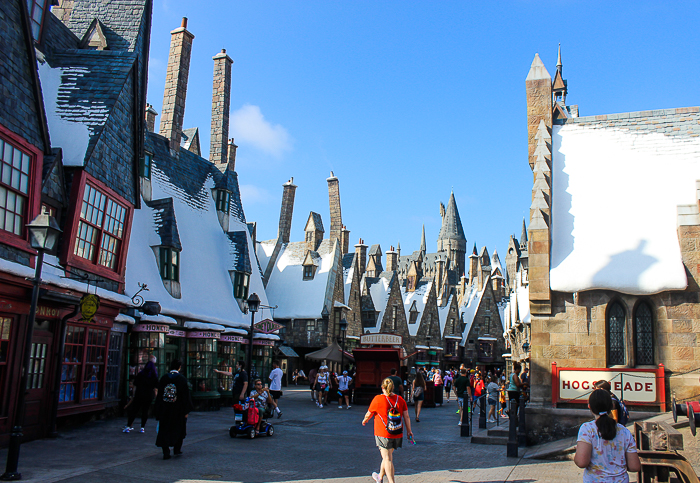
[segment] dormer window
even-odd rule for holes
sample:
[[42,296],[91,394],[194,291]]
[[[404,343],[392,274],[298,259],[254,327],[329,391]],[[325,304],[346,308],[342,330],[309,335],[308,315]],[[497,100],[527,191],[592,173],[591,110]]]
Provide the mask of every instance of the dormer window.
[[303,266],[303,279],[306,280],[311,280],[314,278],[315,270],[316,267],[313,265]]
[[39,42],[46,10],[46,0],[27,0],[27,4],[33,38],[37,42]]
[[162,280],[178,282],[180,281],[180,262],[179,251],[170,247],[160,247],[160,272]]
[[149,153],[145,153],[144,157],[141,160],[139,168],[139,175],[144,178],[149,179],[151,178],[151,170],[153,155]]
[[223,190],[216,190],[216,210],[225,213],[229,213],[230,208],[230,204],[231,194],[229,191]]
[[409,276],[407,280],[407,290],[411,292],[415,291],[416,285],[416,277],[414,276]]
[[244,272],[234,271],[234,296],[236,299],[245,300],[248,298],[250,274]]

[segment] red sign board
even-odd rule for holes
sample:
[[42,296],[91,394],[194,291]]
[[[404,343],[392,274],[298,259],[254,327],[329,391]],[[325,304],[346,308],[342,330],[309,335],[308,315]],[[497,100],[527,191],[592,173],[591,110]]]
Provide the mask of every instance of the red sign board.
[[269,334],[278,330],[285,327],[284,325],[277,323],[271,319],[265,319],[253,325],[256,329],[260,332]]

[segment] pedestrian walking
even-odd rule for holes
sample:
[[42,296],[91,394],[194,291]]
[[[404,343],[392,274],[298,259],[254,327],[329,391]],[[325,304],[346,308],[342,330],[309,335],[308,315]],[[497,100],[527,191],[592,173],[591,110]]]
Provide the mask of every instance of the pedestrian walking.
[[277,402],[282,396],[282,382],[283,372],[280,368],[280,363],[276,359],[273,363],[273,369],[269,376],[270,383],[269,384],[270,394],[275,404],[275,411],[277,414],[278,419],[282,417],[282,412],[279,407]]
[[127,424],[121,431],[127,433],[134,430],[133,423],[139,413],[141,416],[141,425],[139,432],[144,434],[149,411],[151,404],[157,393],[158,379],[157,370],[153,361],[149,360],[145,367],[138,373],[133,382],[134,389],[134,393],[132,398],[126,406],[128,419]]
[[498,403],[499,395],[499,387],[494,378],[489,377],[487,383],[486,389],[487,393],[487,399],[489,407],[489,411],[487,421],[494,423],[496,422],[496,407]]
[[156,418],[159,422],[157,431],[156,446],[162,448],[164,460],[171,459],[170,447],[174,447],[174,454],[177,456],[182,454],[182,448],[183,440],[186,436],[186,425],[189,412],[194,409],[191,399],[187,379],[179,373],[182,364],[178,359],[171,362],[169,373],[161,377],[158,387],[158,393],[156,398],[155,409]]
[[444,392],[443,379],[439,369],[434,369],[434,375],[433,379],[434,387],[435,403],[441,406],[443,405],[443,396]]
[[405,423],[408,438],[412,439],[413,435],[411,428],[406,402],[402,397],[394,393],[394,383],[389,377],[382,382],[382,394],[374,397],[362,422],[363,426],[374,416],[374,428],[375,442],[380,451],[382,459],[379,473],[373,472],[372,477],[377,483],[381,483],[386,474],[389,483],[395,483],[394,474],[393,453],[395,449],[402,447],[403,433],[403,427]]
[[413,382],[412,387],[412,394],[415,406],[415,418],[416,422],[420,422],[419,418],[421,411],[425,395],[426,386],[426,382],[423,375],[421,371],[417,371],[416,376]]
[[514,362],[513,367],[513,371],[509,377],[509,383],[507,388],[509,401],[515,400],[516,410],[516,414],[518,409],[520,388],[522,387],[522,383],[519,376],[521,370],[521,366],[518,362]]
[[326,397],[327,391],[330,387],[329,384],[330,384],[327,366],[324,365],[319,368],[319,372],[317,373],[315,382],[314,383],[314,388],[318,396],[317,403],[318,407],[322,408]]
[[452,371],[446,371],[445,377],[443,379],[444,386],[446,397],[446,402],[449,403],[450,401],[450,395],[452,388],[453,380],[453,376]]
[[506,412],[507,402],[506,391],[507,393],[505,383],[501,383],[499,390],[499,401],[500,405],[499,414],[501,418],[507,417]]
[[315,389],[316,381],[316,377],[318,373],[318,371],[314,368],[312,368],[309,373],[309,382],[311,393],[311,401],[313,402],[317,401],[316,388]]
[[342,404],[344,398],[346,405],[347,409],[351,409],[350,400],[350,394],[349,385],[353,379],[348,376],[348,371],[344,370],[342,375],[337,378],[338,380],[339,404],[339,409],[342,409],[343,405]]
[[595,389],[589,397],[588,405],[596,420],[582,424],[578,434],[576,451],[574,461],[579,468],[584,468],[583,483],[599,482],[628,483],[629,479],[627,472],[640,472],[641,466],[634,439],[630,431],[615,421],[610,414],[613,409],[613,402],[609,392],[602,389]]
[[214,372],[225,375],[233,376],[232,387],[232,398],[236,401],[242,401],[246,398],[249,381],[248,375],[245,369],[245,361],[238,361],[236,364],[236,372],[234,373],[227,371],[222,371],[214,368]]
[[466,368],[462,368],[460,371],[460,376],[455,380],[454,387],[454,391],[457,398],[458,406],[457,414],[460,414],[460,420],[458,425],[462,426],[464,412],[465,412],[464,406],[465,400],[468,407],[471,403],[471,388]]
[[396,368],[390,368],[390,376],[388,376],[394,384],[394,392],[399,395],[404,396],[404,389],[403,384],[401,378],[397,374]]

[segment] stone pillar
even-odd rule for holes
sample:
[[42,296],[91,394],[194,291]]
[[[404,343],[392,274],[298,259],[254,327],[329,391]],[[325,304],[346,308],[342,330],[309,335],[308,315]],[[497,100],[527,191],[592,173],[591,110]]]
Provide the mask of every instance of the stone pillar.
[[539,127],[540,121],[544,121],[545,125],[551,130],[552,122],[552,79],[537,53],[536,53],[526,80],[527,106],[528,134],[528,161],[532,169],[535,161],[534,157],[536,144],[535,136]]
[[436,261],[436,278],[435,276],[436,284],[436,295],[440,301],[442,289],[443,290],[445,271],[445,266],[446,260],[440,255]]
[[146,129],[150,132],[155,132],[155,120],[158,114],[155,110],[152,105],[146,104],[145,118],[146,124]]
[[227,161],[227,146],[229,127],[230,95],[231,87],[231,67],[233,60],[226,54],[226,50],[223,48],[221,52],[213,57],[214,65],[212,99],[211,129],[210,146],[210,161],[218,166],[225,165]]
[[348,253],[349,251],[349,239],[350,231],[348,230],[347,229],[345,225],[343,225],[341,236],[341,245],[342,253],[343,255]]
[[187,29],[187,18],[183,18],[181,27],[171,31],[171,40],[160,126],[160,134],[168,139],[171,152],[174,156],[179,156],[182,129],[184,118],[187,87],[192,44],[194,37]]
[[234,144],[234,138],[230,138],[228,142],[227,163],[227,169],[230,171],[235,172],[236,156],[238,146]]
[[360,237],[358,244],[355,245],[355,249],[356,257],[358,262],[359,276],[361,278],[365,271],[366,267],[366,261],[367,246]]
[[386,253],[387,263],[386,261],[387,266],[386,270],[390,272],[396,272],[398,269],[398,253],[395,251],[393,245]]
[[289,243],[294,204],[295,192],[297,186],[293,184],[293,176],[288,182],[283,185],[283,194],[278,231],[278,239],[283,243]]
[[340,199],[338,178],[334,176],[333,172],[331,170],[331,176],[327,178],[329,194],[330,217],[331,223],[329,237],[331,241],[337,240],[341,243],[342,229],[342,220]]

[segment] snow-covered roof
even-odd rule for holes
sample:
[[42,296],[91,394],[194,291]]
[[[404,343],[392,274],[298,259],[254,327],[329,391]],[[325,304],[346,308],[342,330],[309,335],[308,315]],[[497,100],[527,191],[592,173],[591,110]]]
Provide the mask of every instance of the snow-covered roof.
[[438,307],[438,313],[440,328],[440,335],[444,335],[449,313],[451,307],[452,299],[454,295],[450,295],[445,306]]
[[503,331],[505,331],[507,326],[506,325],[506,313],[509,309],[508,306],[508,302],[504,300],[502,300],[502,301],[496,304],[497,309],[499,313],[499,316],[501,323]]
[[[138,282],[147,283],[149,291],[146,299],[158,301],[161,305],[163,314],[177,317],[192,321],[207,322],[229,327],[235,326],[244,327],[249,326],[249,316],[244,314],[233,295],[233,284],[230,272],[243,265],[250,267],[257,266],[252,243],[245,219],[237,186],[237,175],[233,172],[222,173],[212,163],[182,148],[178,159],[170,156],[165,138],[149,131],[146,136],[146,148],[154,154],[152,165],[152,200],[172,199],[173,214],[164,219],[161,204],[155,210],[145,200],[140,209],[134,212],[127,262],[125,291],[128,296],[138,291]],[[166,223],[176,224],[182,249],[180,256],[180,277],[181,298],[174,298],[164,286],[158,266],[157,251],[152,248],[163,244],[161,227]],[[212,191],[217,183],[221,183],[224,177],[229,177],[233,187],[229,220],[229,232],[243,233],[245,251],[239,240],[224,232],[219,222]],[[257,293],[263,305],[270,305],[258,270],[251,270],[248,293]],[[241,263],[242,256],[249,260]]]
[[460,345],[463,346],[466,344],[474,319],[479,307],[482,298],[487,286],[485,284],[482,290],[478,290],[478,286],[475,279],[475,281],[467,287],[467,293],[463,300],[463,304],[459,308],[460,317],[463,319],[465,326]]
[[134,318],[125,314],[120,313],[116,316],[114,320],[115,322],[126,323],[133,325],[134,325],[136,321],[135,320]]
[[552,205],[552,238],[550,283],[552,290],[568,292],[596,289],[608,289],[631,294],[650,294],[670,290],[684,290],[687,284],[677,233],[677,205],[697,204],[695,181],[700,179],[700,137],[664,135],[665,123],[653,123],[653,115],[643,115],[651,120],[634,119],[636,124],[654,125],[654,129],[633,127],[646,130],[637,132],[605,124],[583,125],[581,118],[553,128]]
[[415,307],[418,313],[417,319],[414,324],[408,324],[409,334],[412,336],[416,336],[421,323],[422,317],[425,311],[425,306],[428,300],[429,294],[433,283],[432,280],[418,282],[415,291],[411,292],[406,290],[405,285],[401,287],[401,290],[407,322],[410,321],[410,309],[415,302]]
[[375,327],[365,327],[364,330],[374,334],[381,329],[381,323],[387,308],[387,304],[390,296],[392,279],[396,275],[392,272],[382,272],[379,277],[374,278],[363,275],[363,283],[367,285],[368,292],[370,296],[376,312],[378,312],[376,319]]
[[226,327],[218,324],[205,323],[194,321],[187,321],[184,323],[184,327],[189,329],[202,330],[215,331],[222,332],[226,330]]
[[156,315],[152,316],[143,314],[145,315],[141,315],[141,322],[158,323],[163,324],[176,325],[178,321],[173,318],[163,315]]
[[[339,244],[328,239],[324,239],[316,251],[319,257],[315,260],[318,264],[312,280],[304,280],[303,273],[303,264],[307,251],[306,242],[292,242],[282,246],[272,271],[266,288],[268,297],[272,304],[279,307],[275,312],[275,316],[282,319],[295,318],[320,318],[324,307],[331,309],[332,292],[337,274],[336,265],[341,255]],[[271,244],[267,242],[261,244],[262,250],[268,254],[268,260],[272,253]],[[266,266],[267,262],[261,261],[261,265]]]

